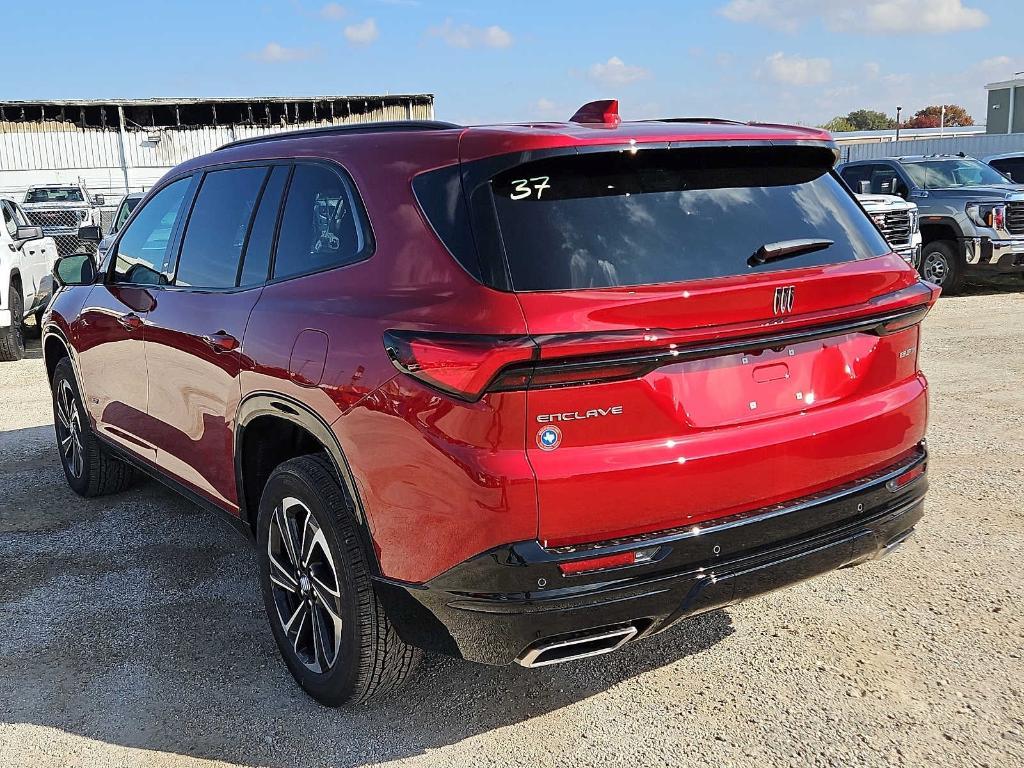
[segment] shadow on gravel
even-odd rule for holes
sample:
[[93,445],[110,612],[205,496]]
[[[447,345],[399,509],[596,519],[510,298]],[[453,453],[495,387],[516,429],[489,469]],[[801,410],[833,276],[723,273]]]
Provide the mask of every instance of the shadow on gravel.
[[999,295],[1015,293],[1024,293],[1024,280],[1019,279],[1015,279],[1011,282],[969,282],[965,284],[959,295],[964,296],[980,296]]
[[715,645],[733,632],[730,618],[721,610],[705,615],[614,654],[569,665],[530,670],[514,667],[496,668],[429,656],[405,690],[376,705],[335,711],[317,705],[293,683],[277,653],[257,590],[255,552],[231,527],[151,482],[120,495],[87,502],[67,490],[50,441],[53,434],[40,428],[0,434],[0,446],[14,449],[17,459],[0,474],[0,564],[0,723],[38,725],[116,745],[241,764],[279,767],[335,765],[354,766],[411,756],[563,708]]

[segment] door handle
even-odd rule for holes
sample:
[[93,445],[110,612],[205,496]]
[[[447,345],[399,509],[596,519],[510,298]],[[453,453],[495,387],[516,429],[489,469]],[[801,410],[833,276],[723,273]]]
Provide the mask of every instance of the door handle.
[[139,329],[143,323],[142,319],[134,313],[130,313],[116,317],[117,321],[125,330],[130,332]]
[[231,335],[223,331],[206,335],[202,337],[203,342],[209,346],[215,353],[223,353],[233,351],[238,348],[239,344],[238,340]]

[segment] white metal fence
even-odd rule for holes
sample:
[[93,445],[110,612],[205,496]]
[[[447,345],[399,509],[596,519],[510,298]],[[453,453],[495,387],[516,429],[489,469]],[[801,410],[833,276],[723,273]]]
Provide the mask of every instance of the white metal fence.
[[843,161],[863,160],[907,155],[952,154],[963,152],[967,155],[980,158],[995,154],[1011,152],[1024,152],[1024,132],[1013,134],[988,134],[973,136],[922,139],[880,143],[848,144],[840,147]]
[[429,119],[433,118],[433,104],[410,103],[383,104],[363,114],[278,126],[223,126],[108,129],[82,128],[68,122],[0,122],[0,195],[21,202],[28,187],[39,184],[84,182],[92,193],[104,196],[104,227],[105,231],[121,196],[132,191],[145,191],[171,168],[188,159],[209,152],[230,141],[296,129],[386,120]]

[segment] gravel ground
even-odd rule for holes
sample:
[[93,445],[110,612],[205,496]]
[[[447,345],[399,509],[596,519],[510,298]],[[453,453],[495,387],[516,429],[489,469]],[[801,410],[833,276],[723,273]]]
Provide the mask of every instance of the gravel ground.
[[1024,448],[1022,317],[1024,293],[975,293],[941,301],[926,322],[923,364],[932,384],[932,488],[919,535],[892,558],[841,572],[691,621],[650,640],[599,659],[546,669],[492,668],[431,657],[407,689],[380,705],[352,710],[325,710],[299,692],[279,659],[258,596],[254,553],[228,526],[151,482],[118,497],[85,502],[66,489],[53,446],[50,407],[38,348],[22,363],[0,365],[0,563],[0,766],[254,765],[279,767],[392,763],[406,765],[661,765],[1024,766],[1024,578],[1021,574],[1024,532],[1020,478]]

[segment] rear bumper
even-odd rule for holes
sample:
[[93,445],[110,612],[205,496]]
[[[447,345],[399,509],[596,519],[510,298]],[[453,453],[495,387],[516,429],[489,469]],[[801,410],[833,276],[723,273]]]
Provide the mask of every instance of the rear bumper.
[[[377,591],[402,638],[418,646],[493,665],[535,660],[539,650],[569,639],[603,637],[609,651],[631,639],[656,633],[687,617],[721,607],[840,568],[884,556],[905,540],[921,517],[927,483],[925,450],[922,445],[893,465],[855,482],[776,507],[709,521],[695,527],[573,548],[544,549],[537,541],[515,543],[479,555],[421,586],[378,579]],[[658,549],[651,563],[571,576],[563,575],[558,564],[640,549]],[[920,468],[921,474],[901,486],[895,480]]]

